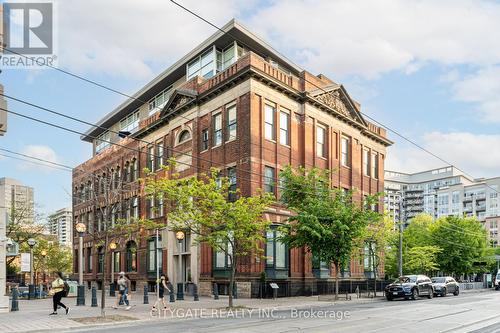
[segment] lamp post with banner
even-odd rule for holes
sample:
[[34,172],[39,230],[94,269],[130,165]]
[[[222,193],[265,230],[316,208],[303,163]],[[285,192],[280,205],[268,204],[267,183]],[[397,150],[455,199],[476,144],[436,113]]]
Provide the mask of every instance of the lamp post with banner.
[[177,276],[178,274],[177,287],[177,299],[179,300],[183,300],[184,298],[184,285],[182,279],[182,255],[181,257],[182,249],[182,241],[184,240],[185,236],[185,235],[184,231],[178,230],[175,235],[177,240],[178,240],[178,271]]
[[85,305],[85,290],[83,284],[83,237],[86,230],[86,224],[80,222],[75,225],[75,228],[78,233],[79,238],[78,257],[78,265],[79,283],[77,291],[77,306]]

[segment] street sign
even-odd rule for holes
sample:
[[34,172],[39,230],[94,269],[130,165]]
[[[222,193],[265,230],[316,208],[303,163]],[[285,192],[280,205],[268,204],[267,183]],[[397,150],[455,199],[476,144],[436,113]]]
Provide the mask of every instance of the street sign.
[[31,260],[30,253],[21,253],[21,272],[30,272],[31,265]]
[[279,286],[275,283],[270,283],[271,288],[274,289],[279,289]]

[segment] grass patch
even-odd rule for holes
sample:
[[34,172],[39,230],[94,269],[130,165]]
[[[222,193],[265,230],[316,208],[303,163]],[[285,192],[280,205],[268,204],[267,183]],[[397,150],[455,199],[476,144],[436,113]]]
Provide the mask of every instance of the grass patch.
[[127,316],[119,315],[108,315],[104,317],[100,316],[92,317],[72,318],[69,318],[72,320],[82,324],[97,324],[106,323],[119,322],[126,321],[137,320],[137,318]]

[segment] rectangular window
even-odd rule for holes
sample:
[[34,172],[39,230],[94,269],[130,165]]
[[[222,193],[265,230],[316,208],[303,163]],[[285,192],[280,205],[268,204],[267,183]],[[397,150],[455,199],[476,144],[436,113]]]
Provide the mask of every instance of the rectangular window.
[[96,145],[95,149],[96,153],[100,152],[111,144],[110,141],[110,133],[108,132],[103,132],[96,140]]
[[154,171],[155,169],[155,157],[154,146],[152,146],[148,148],[147,161],[147,167],[149,170],[150,171]]
[[286,266],[286,245],[278,239],[281,235],[281,232],[277,231],[275,233],[275,258],[276,268],[285,268]]
[[365,176],[370,176],[370,154],[369,150],[365,149],[363,151],[363,172]]
[[192,60],[187,66],[187,81],[194,77],[199,75],[205,78],[209,78],[215,75],[216,71],[216,52],[215,47],[211,47],[211,48],[201,55]]
[[217,251],[216,254],[216,258],[215,258],[216,263],[215,267],[218,268],[225,268],[226,266],[226,265],[225,261],[226,257],[225,253],[221,251]]
[[163,195],[158,195],[156,199],[157,203],[156,201],[157,212],[157,216],[161,217],[164,216],[164,204]]
[[271,167],[265,166],[264,175],[264,191],[270,193],[274,193],[275,191],[275,169]]
[[132,201],[132,206],[133,218],[138,219],[139,217],[139,199],[138,197],[134,197]]
[[281,111],[280,114],[280,144],[285,145],[289,145],[290,143],[289,133],[290,121],[290,117],[289,113]]
[[220,113],[213,116],[213,138],[214,146],[217,146],[222,144],[222,114]]
[[379,162],[379,157],[378,153],[372,153],[372,161],[371,165],[372,171],[372,177],[376,179],[378,179],[378,174],[379,170],[378,166]]
[[317,126],[316,131],[316,142],[317,156],[320,157],[326,157],[326,131],[325,127]]
[[341,163],[343,166],[350,167],[350,151],[349,147],[350,143],[350,139],[346,137],[342,137],[341,142]]
[[208,129],[203,129],[202,132],[202,136],[201,134],[202,139],[201,146],[201,151],[207,150],[209,147],[209,134]]
[[119,272],[121,271],[120,258],[120,253],[121,252],[118,251],[114,252],[114,273]]
[[155,271],[156,269],[156,258],[155,254],[156,248],[155,240],[153,239],[148,241],[148,271]]
[[92,271],[92,248],[90,247],[88,247],[86,253],[87,251],[87,258],[86,262],[87,266],[85,271],[88,273],[91,273]]
[[265,138],[271,140],[275,140],[275,114],[276,110],[275,107],[268,104],[265,104],[264,116],[265,126]]
[[154,218],[156,217],[155,210],[155,202],[154,198],[150,198],[152,197],[148,198],[147,199],[147,206],[148,218]]
[[162,168],[161,167],[164,163],[164,150],[163,143],[158,143],[156,147],[156,168],[158,169]]
[[135,158],[132,162],[131,179],[132,181],[136,181],[139,177],[139,171],[138,160],[136,159]]
[[232,167],[227,169],[227,175],[229,183],[229,196],[228,201],[232,202],[236,201],[237,179],[236,172],[236,167]]
[[274,262],[275,264],[274,257],[274,234],[273,230],[269,230],[266,234],[266,266],[274,267]]
[[135,111],[135,112],[124,118],[120,121],[120,131],[124,132],[133,133],[138,129],[139,125],[139,111]]
[[231,140],[236,139],[237,131],[237,120],[236,105],[233,105],[227,109],[227,141]]

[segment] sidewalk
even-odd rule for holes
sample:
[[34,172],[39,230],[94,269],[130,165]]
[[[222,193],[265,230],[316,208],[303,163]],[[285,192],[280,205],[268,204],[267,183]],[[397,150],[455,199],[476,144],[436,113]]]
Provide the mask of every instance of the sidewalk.
[[[155,294],[149,293],[149,304],[143,304],[143,293],[133,293],[131,299],[132,308],[128,311],[123,306],[116,310],[112,308],[116,299],[106,296],[106,316],[111,318],[116,315],[123,316],[120,320],[108,323],[94,323],[91,318],[100,316],[100,307],[96,307],[91,307],[90,293],[86,297],[86,306],[76,306],[76,298],[63,298],[63,303],[71,307],[69,315],[64,315],[64,309],[59,310],[58,316],[48,316],[52,309],[52,298],[37,300],[19,300],[19,311],[0,314],[0,326],[3,332],[21,332],[69,329],[93,326],[114,325],[134,321],[141,321],[158,320],[157,316],[151,316],[151,308],[156,298]],[[351,295],[351,301],[345,301],[345,296],[334,303],[332,297],[321,297],[315,296],[305,297],[295,297],[272,299],[235,299],[234,304],[240,311],[244,309],[269,310],[283,310],[293,308],[306,308],[317,307],[337,303],[349,303],[349,304],[385,301],[380,292],[377,298],[356,298],[355,294]],[[161,313],[161,320],[172,320],[188,313],[194,314],[201,311],[207,314],[225,312],[228,303],[227,296],[221,296],[219,300],[208,297],[200,297],[200,301],[193,301],[192,296],[185,296],[185,300],[167,304],[170,310]],[[463,293],[479,292],[479,290],[468,290]],[[98,302],[100,306],[100,293],[98,292]],[[481,290],[482,293],[490,290]]]
[[[71,307],[69,315],[64,315],[64,309],[60,309],[57,316],[48,316],[52,309],[52,299],[19,300],[19,311],[4,314],[0,314],[0,326],[3,332],[22,332],[77,328],[92,325],[108,325],[114,323],[82,323],[77,320],[100,316],[100,294],[98,291],[98,307],[91,307],[90,293],[86,297],[86,306],[76,306],[76,298],[63,298],[63,303]],[[334,302],[319,300],[316,295],[308,297],[296,297],[272,299],[234,299],[234,306],[241,310],[246,309],[268,309],[281,310],[291,308],[306,308],[322,306]],[[225,312],[228,302],[227,296],[220,296],[219,301],[209,297],[200,297],[199,301],[194,302],[192,296],[185,296],[186,300],[169,303],[167,298],[168,311],[161,311],[161,319],[165,321],[165,317],[177,317],[184,314],[204,311],[206,313]],[[118,309],[111,308],[115,303],[115,298],[106,297],[106,316],[110,317],[117,315],[127,317],[113,324],[135,321],[157,320],[159,318],[151,315],[151,308],[156,298],[155,294],[149,293],[149,304],[143,304],[143,295],[139,293],[134,293],[131,298],[132,307],[128,312],[123,305]],[[360,302],[373,301],[373,299],[363,299],[357,300],[353,298],[352,302]],[[345,302],[341,298],[338,302]],[[161,310],[164,305],[160,305]]]

